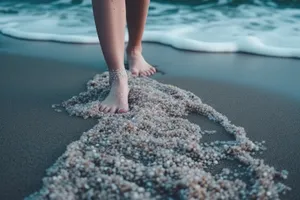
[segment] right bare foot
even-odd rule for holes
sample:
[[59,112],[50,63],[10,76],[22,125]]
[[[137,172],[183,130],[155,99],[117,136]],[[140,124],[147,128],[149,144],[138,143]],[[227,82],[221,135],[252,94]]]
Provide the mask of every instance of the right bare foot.
[[147,62],[145,60],[142,54],[142,48],[141,46],[137,47],[130,47],[130,45],[128,45],[126,49],[127,57],[129,68],[133,76],[149,76],[155,73],[156,72],[156,68],[152,66]]
[[129,108],[128,107],[128,93],[129,95],[128,78],[127,73],[125,69],[120,69],[122,70],[117,70],[109,71],[109,81],[111,89],[108,95],[100,104],[99,111],[106,113],[123,113],[128,112]]

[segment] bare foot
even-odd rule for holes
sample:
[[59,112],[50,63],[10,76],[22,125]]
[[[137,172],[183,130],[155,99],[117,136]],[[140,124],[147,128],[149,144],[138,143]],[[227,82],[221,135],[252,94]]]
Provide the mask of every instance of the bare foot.
[[130,49],[128,46],[126,50],[129,69],[133,76],[149,76],[155,73],[156,71],[155,67],[154,67],[147,63],[142,55],[142,51],[141,48]]
[[109,75],[110,91],[108,95],[100,104],[99,111],[101,111],[105,113],[123,113],[128,112],[129,108],[128,107],[128,93],[129,95],[128,78],[127,73],[124,68],[123,70],[113,71],[109,71]]

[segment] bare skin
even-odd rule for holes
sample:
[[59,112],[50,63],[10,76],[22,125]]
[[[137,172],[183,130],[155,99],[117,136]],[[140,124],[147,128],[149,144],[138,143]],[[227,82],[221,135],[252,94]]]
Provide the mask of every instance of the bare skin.
[[[124,69],[123,74],[119,74],[114,72],[110,72],[110,85],[110,91],[107,97],[101,102],[99,110],[106,113],[108,112],[113,113],[117,112],[122,113],[127,112],[128,110],[128,95],[129,91],[128,84],[127,72]],[[111,74],[115,74],[113,75],[111,75]]]
[[149,76],[155,73],[156,69],[145,61],[144,57],[142,55],[142,38],[144,30],[147,17],[150,0],[126,0],[126,13],[127,23],[129,35],[129,41],[126,50],[129,68],[133,76],[134,75],[145,76]]
[[[107,97],[100,103],[99,111],[106,113],[121,113],[128,112],[129,108],[128,103],[128,97],[129,91],[128,82],[128,78],[123,61],[124,61],[124,39],[126,20],[127,20],[129,35],[129,41],[126,50],[129,67],[132,75],[148,76],[156,72],[155,68],[148,64],[144,59],[142,55],[142,37],[148,11],[149,4],[149,0],[125,0],[112,0],[92,0],[93,10],[96,27],[103,54],[109,70],[109,75],[110,91]],[[126,15],[126,12],[131,13]]]

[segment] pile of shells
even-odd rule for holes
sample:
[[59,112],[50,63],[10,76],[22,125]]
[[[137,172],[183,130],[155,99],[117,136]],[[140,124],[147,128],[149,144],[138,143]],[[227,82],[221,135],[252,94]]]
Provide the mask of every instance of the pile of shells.
[[[284,193],[291,188],[279,181],[287,178],[287,170],[279,171],[268,165],[262,160],[254,157],[256,152],[263,150],[263,143],[253,142],[247,137],[244,128],[236,126],[229,121],[227,117],[217,111],[209,105],[202,103],[201,99],[190,92],[171,85],[159,83],[158,81],[145,77],[132,77],[129,73],[129,100],[130,112],[122,114],[106,114],[99,112],[99,103],[105,98],[109,91],[108,80],[108,71],[97,75],[87,83],[87,90],[58,105],[52,106],[58,111],[61,106],[71,115],[85,118],[99,118],[98,123],[88,131],[83,133],[79,140],[69,144],[66,151],[47,172],[47,176],[43,180],[43,187],[37,192],[26,198],[29,199],[144,199],[250,199],[279,199],[281,193]],[[215,133],[215,131],[202,130],[199,126],[183,118],[191,113],[202,115],[224,127],[228,134],[232,134],[235,139],[231,141],[216,141],[209,143],[202,143],[201,139]],[[229,169],[221,163],[225,160],[233,160],[238,163],[234,169]],[[211,167],[221,165],[222,170],[215,174],[210,172]]]

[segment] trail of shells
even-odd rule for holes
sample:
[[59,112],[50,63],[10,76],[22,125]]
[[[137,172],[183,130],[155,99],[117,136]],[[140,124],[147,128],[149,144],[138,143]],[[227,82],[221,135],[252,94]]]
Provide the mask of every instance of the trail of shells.
[[[291,189],[275,179],[279,178],[283,179],[287,178],[287,171],[277,171],[262,160],[254,158],[251,153],[263,150],[262,144],[253,142],[247,137],[244,128],[233,125],[226,117],[207,104],[202,103],[201,99],[190,92],[168,84],[163,84],[149,78],[134,78],[129,73],[129,83],[130,91],[129,98],[130,112],[122,114],[104,114],[99,111],[99,104],[108,93],[108,72],[97,75],[87,83],[87,91],[79,94],[64,102],[60,106],[64,107],[70,115],[79,116],[85,118],[99,118],[98,123],[91,129],[83,134],[79,140],[68,145],[67,150],[47,172],[47,176],[43,180],[43,186],[41,190],[31,195],[26,199],[167,199],[246,199],[250,198],[259,199],[279,199],[279,194]],[[190,113],[195,113],[206,117],[222,125],[227,132],[236,138],[232,141],[216,141],[209,144],[201,143],[202,136],[208,133],[213,135],[214,131],[204,131],[197,125],[182,118]],[[224,159],[235,159],[244,165],[249,178],[248,183],[239,178],[241,174],[224,168],[220,174],[212,175],[207,168],[218,165]],[[57,105],[52,106],[57,109]],[[226,177],[235,177],[230,179]]]

